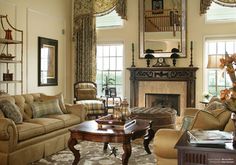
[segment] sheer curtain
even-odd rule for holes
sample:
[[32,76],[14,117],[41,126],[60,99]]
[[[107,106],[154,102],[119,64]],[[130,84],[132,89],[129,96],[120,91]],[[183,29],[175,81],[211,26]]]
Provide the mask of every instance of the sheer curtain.
[[127,12],[127,0],[74,0],[74,4],[73,23],[74,23],[73,30],[73,38],[75,42],[75,81],[91,81],[95,82],[96,78],[96,24],[95,17],[104,15],[109,13],[115,9],[117,13],[121,16],[122,19],[127,19],[126,10]]

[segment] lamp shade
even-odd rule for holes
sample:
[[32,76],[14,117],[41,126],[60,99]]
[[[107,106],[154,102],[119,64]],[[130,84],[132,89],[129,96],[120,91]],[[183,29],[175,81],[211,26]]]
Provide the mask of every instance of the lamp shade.
[[208,55],[208,61],[207,68],[210,69],[219,69],[220,67],[220,59],[225,57],[223,56],[225,55],[219,54],[216,54],[212,55]]

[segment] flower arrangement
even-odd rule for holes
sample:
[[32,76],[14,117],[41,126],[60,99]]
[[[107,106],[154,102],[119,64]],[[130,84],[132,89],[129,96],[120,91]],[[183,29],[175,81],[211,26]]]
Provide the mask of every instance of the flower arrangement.
[[236,66],[236,53],[229,56],[226,52],[225,57],[226,58],[221,58],[220,61],[220,68],[222,69],[226,69],[226,71],[230,77],[230,78],[232,82],[232,88],[228,89],[221,90],[220,93],[220,97],[223,102],[224,102],[227,109],[233,112],[236,112],[236,77],[235,73],[236,69],[233,67]]

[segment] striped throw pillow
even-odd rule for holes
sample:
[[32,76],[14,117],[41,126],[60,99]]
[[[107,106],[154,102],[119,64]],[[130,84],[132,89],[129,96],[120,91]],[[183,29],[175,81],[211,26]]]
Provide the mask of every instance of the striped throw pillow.
[[58,114],[63,114],[63,113],[60,108],[59,104],[58,99],[54,99],[56,100],[50,100],[42,102],[35,102],[31,104],[33,114],[33,118],[37,118],[47,116],[45,115]]

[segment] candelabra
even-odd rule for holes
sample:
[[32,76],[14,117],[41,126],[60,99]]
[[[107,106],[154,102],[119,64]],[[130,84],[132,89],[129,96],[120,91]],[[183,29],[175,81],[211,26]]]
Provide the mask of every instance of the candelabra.
[[135,67],[134,62],[134,43],[132,43],[132,63],[131,67]]
[[193,41],[191,41],[190,44],[190,63],[189,67],[193,67],[193,59],[192,55],[193,47]]

